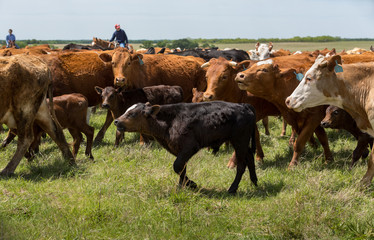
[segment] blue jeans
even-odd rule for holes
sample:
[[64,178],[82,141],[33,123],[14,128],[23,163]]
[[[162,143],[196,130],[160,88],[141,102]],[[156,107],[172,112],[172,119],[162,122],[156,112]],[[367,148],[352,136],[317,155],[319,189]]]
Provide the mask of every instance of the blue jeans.
[[119,43],[119,46],[124,48],[125,47],[125,43]]

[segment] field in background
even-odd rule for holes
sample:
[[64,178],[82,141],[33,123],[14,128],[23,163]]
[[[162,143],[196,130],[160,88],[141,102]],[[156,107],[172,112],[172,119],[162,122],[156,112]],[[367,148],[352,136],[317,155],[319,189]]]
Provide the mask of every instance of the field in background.
[[[367,169],[365,160],[360,160],[354,170],[348,170],[356,140],[344,131],[327,130],[335,162],[324,165],[322,146],[315,149],[308,145],[300,160],[300,165],[288,172],[287,167],[292,155],[288,142],[291,131],[289,126],[287,137],[280,137],[282,120],[272,117],[270,121],[270,136],[264,135],[262,124],[258,124],[265,155],[264,164],[255,163],[260,184],[257,188],[251,184],[248,172],[244,174],[237,196],[228,195],[226,191],[234,179],[235,171],[226,168],[226,164],[233,151],[232,147],[222,146],[216,157],[205,148],[191,159],[186,174],[200,186],[199,190],[181,189],[177,186],[178,177],[173,171],[172,165],[175,158],[156,143],[142,147],[138,143],[139,135],[127,133],[125,143],[114,149],[115,127],[111,124],[102,144],[93,148],[94,162],[84,156],[85,144],[81,146],[77,160],[78,167],[71,168],[64,163],[56,146],[49,138],[43,140],[40,153],[32,163],[22,160],[14,177],[0,180],[0,239],[192,239],[374,239],[374,186],[362,191],[358,184]],[[6,165],[16,149],[16,140],[6,148],[1,150],[0,170]],[[91,118],[90,125],[95,126],[95,135],[105,120],[105,111],[100,109]],[[69,135],[65,132],[69,142],[73,141]],[[2,132],[0,139],[6,137]]]
[[[374,45],[374,41],[340,41],[336,42],[278,42],[273,43],[275,50],[283,48],[283,49],[293,51],[291,52],[298,51],[313,51],[317,49],[321,50],[325,48],[331,49],[336,47],[337,52],[341,52],[343,49],[348,50],[352,49],[356,47],[363,48],[369,50],[371,45]],[[217,44],[216,46],[221,49],[228,48],[236,48],[241,49],[247,51],[255,48],[255,43],[244,43],[240,44]],[[54,46],[58,48],[62,48],[67,44],[55,44]],[[132,44],[135,49],[140,49],[141,44]]]

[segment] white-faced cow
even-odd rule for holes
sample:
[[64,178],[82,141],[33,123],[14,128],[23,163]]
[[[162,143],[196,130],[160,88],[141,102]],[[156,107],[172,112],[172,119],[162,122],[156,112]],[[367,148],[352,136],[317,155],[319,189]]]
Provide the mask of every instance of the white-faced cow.
[[[311,68],[306,73],[300,84],[286,100],[287,106],[297,111],[302,111],[303,109],[326,104],[334,105],[347,111],[356,121],[358,128],[374,137],[374,102],[373,98],[374,94],[374,62],[366,63],[345,64],[341,68],[341,57],[337,55],[330,57],[319,56]],[[371,153],[367,171],[362,180],[362,184],[366,185],[370,184],[374,175],[374,162],[373,149]]]

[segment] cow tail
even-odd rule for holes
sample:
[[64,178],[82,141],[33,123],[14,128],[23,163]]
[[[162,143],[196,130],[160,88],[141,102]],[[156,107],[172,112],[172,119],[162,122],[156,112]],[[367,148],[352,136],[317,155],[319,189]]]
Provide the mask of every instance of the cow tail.
[[52,118],[52,119],[59,128],[62,129],[62,128],[56,116],[54,108],[53,99],[53,92],[52,75],[50,69],[48,69],[48,71],[50,82],[48,86],[48,93],[47,93],[49,101],[48,107],[49,107],[50,114]]
[[251,145],[251,151],[254,155],[256,152],[256,127],[257,129],[256,122],[256,111],[254,107],[252,105],[248,104],[250,109],[253,113],[253,121],[254,123],[252,128]]

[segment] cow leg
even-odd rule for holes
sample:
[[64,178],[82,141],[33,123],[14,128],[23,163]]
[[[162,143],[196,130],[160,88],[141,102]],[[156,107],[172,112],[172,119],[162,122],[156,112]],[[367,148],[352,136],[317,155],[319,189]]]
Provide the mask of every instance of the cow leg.
[[269,128],[268,124],[269,126],[269,121],[268,117],[264,117],[262,120],[263,125],[265,129],[265,133],[266,135],[270,135]]
[[97,144],[101,143],[104,137],[105,133],[110,125],[113,121],[113,117],[110,111],[108,109],[106,119],[104,124],[100,130],[95,138],[94,143]]
[[73,152],[72,152],[74,157],[76,157],[78,153],[80,145],[83,139],[83,137],[80,131],[76,129],[70,128],[68,128],[69,131],[73,138]]
[[234,194],[235,194],[238,188],[240,182],[245,171],[246,165],[247,162],[245,158],[247,157],[245,152],[243,152],[243,150],[238,149],[238,147],[233,143],[234,148],[236,153],[237,159],[237,170],[235,178],[233,182],[228,191],[229,193]]
[[191,150],[187,152],[183,152],[179,153],[173,165],[174,170],[179,176],[180,174],[179,185],[182,187],[187,186],[191,188],[196,188],[197,186],[197,184],[188,178],[186,174],[186,169],[188,160],[199,150],[195,150],[191,149]]
[[374,146],[372,149],[368,163],[368,167],[367,171],[361,181],[361,184],[365,186],[369,186],[370,185],[374,175],[374,155],[373,157],[374,151]]
[[41,138],[43,133],[44,133],[42,129],[36,124],[33,125],[34,137],[33,141],[31,144],[28,151],[25,155],[26,159],[27,157],[28,162],[31,162],[36,154],[39,152],[39,146],[41,142]]
[[289,141],[289,146],[292,147],[294,145],[296,137],[297,134],[295,129],[293,128],[292,127],[292,131]]
[[286,135],[287,123],[284,119],[283,117],[282,126],[282,131],[280,136],[285,136]]
[[73,156],[66,141],[65,137],[61,128],[51,117],[46,101],[43,101],[38,112],[36,116],[35,122],[55,141],[62,153],[63,157],[67,160],[69,160],[69,164],[74,165],[75,165],[75,161]]
[[354,151],[353,152],[352,161],[350,167],[351,170],[352,168],[358,160],[362,157],[363,159],[367,157],[369,153],[368,148],[369,143],[370,145],[370,139],[369,135],[366,134],[358,136],[357,145]]
[[[261,162],[263,162],[264,155],[262,147],[260,140],[260,136],[256,123],[255,132],[256,150],[256,161]],[[234,152],[231,157],[228,163],[227,162],[227,167],[231,169],[235,167],[237,164],[237,160],[235,152]]]
[[87,143],[85,153],[86,156],[90,156],[88,157],[93,160],[94,158],[92,154],[92,148],[94,133],[94,128],[86,124],[86,126],[85,124],[81,130],[85,135],[87,140]]
[[115,147],[118,147],[120,142],[121,142],[124,138],[125,133],[120,131],[116,130],[116,136],[115,143]]
[[295,144],[294,142],[293,149],[294,151],[292,159],[289,165],[289,169],[290,169],[298,164],[298,159],[305,147],[306,142],[309,140],[313,133],[316,126],[310,125],[311,124],[307,125],[302,129],[300,133],[296,139]]
[[[18,140],[16,152],[9,163],[7,165],[1,172],[0,175],[4,176],[8,176],[13,174],[16,168],[25,154],[33,140],[33,132],[32,127],[34,116],[30,114],[21,113],[22,116],[14,116],[15,120],[16,120],[17,128]],[[23,116],[24,118],[22,119],[29,119],[27,120],[20,120]]]
[[13,141],[13,140],[16,136],[16,129],[9,129],[7,136],[3,141],[1,146],[2,148],[6,147],[9,143]]
[[324,129],[324,128],[319,125],[318,125],[316,129],[315,130],[316,135],[322,146],[324,150],[325,158],[326,163],[331,162],[333,161],[333,157],[331,151],[329,147],[328,138],[326,133]]

